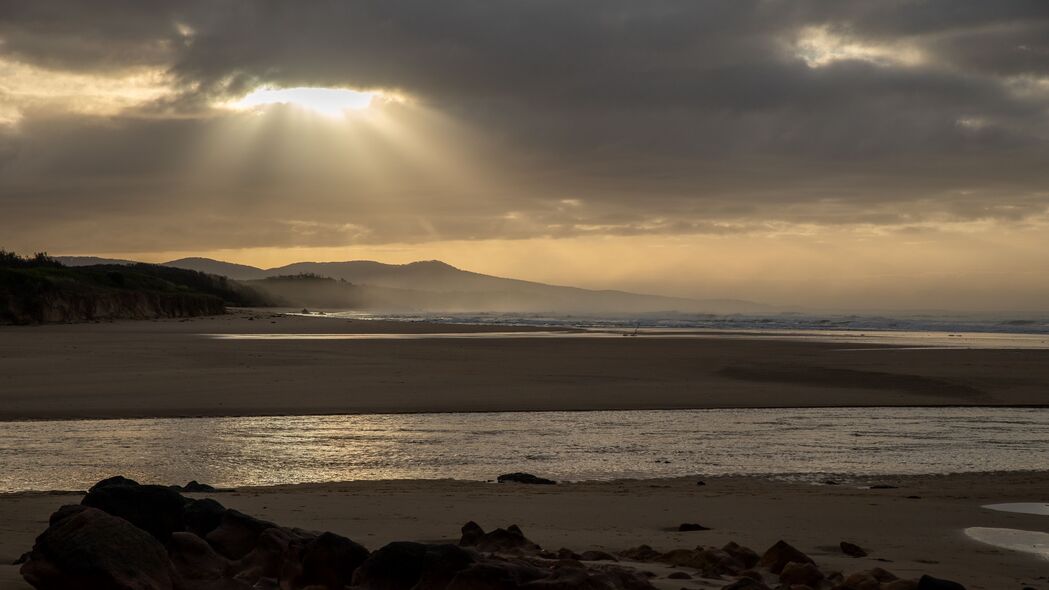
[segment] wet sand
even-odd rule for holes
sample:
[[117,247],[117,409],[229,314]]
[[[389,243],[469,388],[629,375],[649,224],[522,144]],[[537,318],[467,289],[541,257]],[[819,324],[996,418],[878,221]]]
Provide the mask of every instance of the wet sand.
[[965,405],[1049,405],[1049,350],[900,349],[878,345],[784,340],[759,337],[689,338],[547,338],[359,340],[220,340],[204,334],[388,333],[507,332],[505,326],[475,326],[283,316],[267,311],[240,310],[227,316],[179,320],[0,328],[0,419],[309,414],[329,413],[851,406]]
[[[598,549],[616,552],[645,542],[659,550],[723,544],[733,539],[760,552],[782,538],[810,555],[823,570],[854,572],[880,566],[902,577],[917,577],[924,573],[961,582],[971,590],[1049,586],[1049,562],[1031,555],[997,548],[968,539],[962,530],[974,526],[1049,531],[1048,516],[1000,512],[980,508],[987,503],[1049,499],[1049,473],[881,478],[830,485],[816,485],[751,478],[709,478],[699,487],[695,478],[582,483],[539,486],[452,481],[378,481],[244,489],[237,492],[211,495],[225,505],[286,525],[342,533],[373,550],[392,540],[457,541],[461,525],[473,519],[487,529],[517,523],[530,538],[547,548]],[[7,564],[31,547],[34,537],[45,528],[48,516],[62,504],[79,503],[81,496],[27,494],[0,497],[0,563]],[[13,565],[0,565],[0,590],[26,590]],[[697,578],[693,580],[656,580],[666,588],[719,588],[727,584]],[[860,545],[871,554],[865,558],[847,558],[837,547],[842,539]],[[698,522],[713,530],[683,533],[672,530],[683,522]],[[859,485],[892,484],[896,489],[860,489]]]

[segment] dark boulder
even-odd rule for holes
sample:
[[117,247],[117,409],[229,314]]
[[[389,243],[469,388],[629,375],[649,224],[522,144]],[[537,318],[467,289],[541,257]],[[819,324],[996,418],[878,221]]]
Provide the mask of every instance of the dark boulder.
[[111,514],[125,519],[137,527],[151,534],[162,542],[166,542],[173,532],[185,530],[184,511],[185,500],[179,493],[164,486],[148,485],[113,484],[100,486],[98,484],[82,499],[82,505],[99,509]]
[[756,552],[749,548],[738,544],[734,542],[729,542],[721,549],[737,560],[743,565],[744,569],[749,569],[755,567],[758,563],[760,558]]
[[812,559],[800,551],[784,541],[780,540],[766,551],[759,560],[758,565],[764,567],[779,575],[788,563],[795,562],[800,564],[809,563],[814,563]]
[[26,581],[38,590],[173,590],[175,586],[175,575],[164,546],[154,537],[133,525],[127,520],[93,508],[86,508],[59,519],[38,537],[28,560],[20,570]]
[[218,502],[209,498],[202,499],[188,499],[184,505],[183,512],[186,530],[201,537],[205,537],[220,525],[226,509]]
[[588,550],[579,555],[578,559],[582,561],[618,561],[618,559],[613,555],[604,551],[594,550]]
[[520,528],[516,525],[511,525],[505,529],[499,528],[487,533],[475,522],[471,521],[462,526],[462,535],[459,545],[466,547],[471,547],[483,552],[508,553],[524,553],[535,554],[542,550],[540,546],[526,538]]
[[325,532],[316,537],[304,542],[293,543],[284,559],[284,567],[281,573],[280,582],[283,587],[294,588],[303,588],[309,586],[317,586],[332,590],[340,590],[351,584],[355,570],[368,559],[369,553],[367,549],[347,538],[329,532]]
[[504,474],[497,477],[497,483],[515,483],[528,484],[551,485],[556,484],[556,481],[536,476],[532,474],[520,472],[516,472],[514,473]]
[[141,485],[134,480],[119,475],[108,478],[102,480],[93,485],[88,492],[92,492],[98,489],[115,485],[136,486]]
[[444,588],[460,572],[475,563],[477,559],[473,553],[454,545],[446,544],[431,545],[411,542],[393,542],[374,552],[354,571],[352,585],[371,590],[419,590]]
[[855,544],[844,541],[840,541],[840,548],[843,553],[851,557],[860,558],[865,557],[869,554],[862,548]]
[[177,532],[172,534],[167,546],[170,559],[175,569],[183,579],[195,581],[214,580],[226,577],[231,574],[232,566],[230,561],[217,553],[209,544],[197,535],[187,532]]
[[173,486],[171,487],[177,491],[188,493],[206,493],[219,491],[211,485],[200,483],[193,479],[184,486]]
[[723,587],[723,590],[769,590],[768,586],[762,582],[748,577],[743,577]]
[[924,574],[919,580],[917,586],[918,590],[965,590],[965,587],[959,583],[947,580],[935,578]]
[[290,565],[293,548],[299,544],[304,544],[316,538],[318,534],[296,529],[275,526],[263,530],[257,538],[255,546],[243,558],[236,560],[234,566],[238,573],[239,578],[253,583],[260,578],[280,578],[286,566]]
[[237,560],[243,558],[255,549],[263,532],[268,529],[278,527],[273,523],[252,517],[232,509],[227,509],[221,515],[221,519],[218,525],[205,536],[207,542],[212,545],[218,553],[230,559]]
[[804,563],[790,562],[785,566],[780,574],[780,582],[788,586],[797,585],[804,585],[816,588],[825,577],[813,563]]
[[624,559],[628,560],[641,562],[654,561],[663,556],[660,552],[647,545],[640,545],[636,547],[619,552],[619,556]]
[[710,530],[709,528],[697,523],[683,523],[678,526],[677,530],[680,532],[686,532],[703,531]]

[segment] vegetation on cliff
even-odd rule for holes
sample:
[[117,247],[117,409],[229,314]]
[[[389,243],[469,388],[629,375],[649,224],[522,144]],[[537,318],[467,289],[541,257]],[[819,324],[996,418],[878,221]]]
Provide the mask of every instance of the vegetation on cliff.
[[226,306],[257,306],[270,304],[266,297],[253,289],[226,278],[189,270],[146,264],[67,267],[42,253],[27,258],[0,249],[0,323],[21,324],[88,321],[107,319],[143,319],[223,314]]

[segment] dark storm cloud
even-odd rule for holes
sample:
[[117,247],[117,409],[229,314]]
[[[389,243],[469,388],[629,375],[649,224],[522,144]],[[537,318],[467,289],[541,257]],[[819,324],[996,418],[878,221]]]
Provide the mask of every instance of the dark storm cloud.
[[[301,243],[563,235],[749,231],[767,221],[894,224],[947,219],[1021,219],[1046,213],[1049,196],[1049,5],[1043,0],[943,0],[878,2],[831,0],[532,0],[302,2],[280,1],[12,0],[0,3],[1,57],[56,70],[102,72],[140,66],[162,67],[177,81],[169,97],[109,121],[41,114],[0,137],[0,204],[22,211],[24,228],[60,202],[88,211],[120,211],[127,216],[209,210],[219,219],[246,219],[261,228],[256,232],[200,232],[207,247]],[[420,183],[395,189],[400,210],[412,211],[399,219],[360,204],[367,192],[323,182],[324,166],[307,162],[293,174],[259,155],[245,163],[238,182],[181,188],[188,158],[227,123],[207,106],[265,85],[343,86],[401,92],[485,139],[456,147],[496,169],[504,183],[476,194]],[[301,216],[325,220],[311,230],[266,221],[291,194],[300,201]],[[173,249],[195,242],[190,228],[171,236]],[[563,207],[563,199],[581,199],[583,207]],[[234,211],[249,202],[255,213]]]

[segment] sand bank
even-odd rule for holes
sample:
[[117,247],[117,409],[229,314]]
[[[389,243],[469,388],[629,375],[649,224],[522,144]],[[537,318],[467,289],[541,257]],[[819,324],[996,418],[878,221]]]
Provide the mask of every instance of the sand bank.
[[898,350],[875,346],[759,338],[579,338],[372,340],[217,340],[202,334],[317,333],[399,333],[507,331],[506,326],[475,326],[283,316],[266,311],[240,311],[226,316],[184,320],[0,328],[0,419],[405,412],[905,405],[1043,405],[1049,402],[1049,350]]

